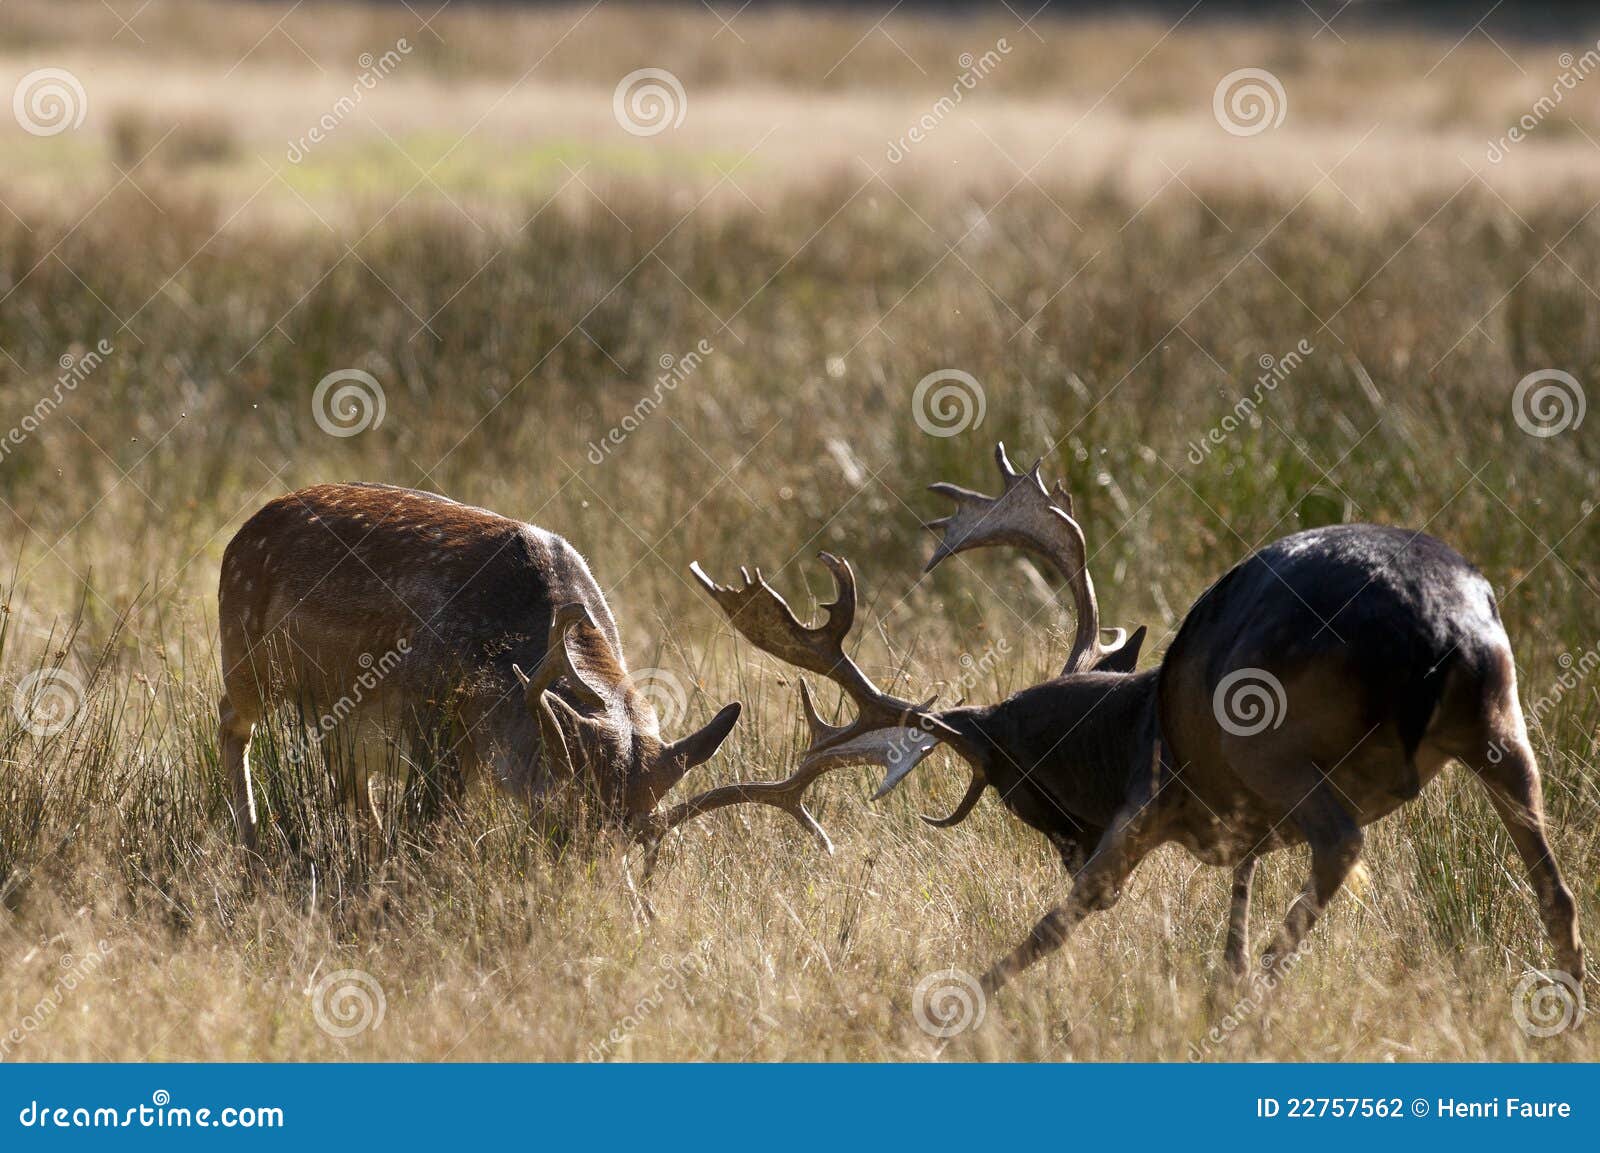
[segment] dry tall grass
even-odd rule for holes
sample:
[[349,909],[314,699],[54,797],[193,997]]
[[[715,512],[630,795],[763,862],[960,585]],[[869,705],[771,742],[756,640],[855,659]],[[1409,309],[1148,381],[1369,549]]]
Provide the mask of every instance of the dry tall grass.
[[[1560,697],[1535,726],[1557,849],[1590,925],[1597,924],[1596,655],[1596,442],[1588,424],[1542,440],[1512,421],[1511,389],[1536,368],[1596,381],[1600,227],[1585,196],[1508,177],[1576,155],[1554,128],[1480,183],[1463,168],[1418,180],[1405,161],[1498,134],[1526,82],[1481,42],[1424,80],[1410,61],[1444,55],[1449,41],[1310,42],[1308,29],[1260,33],[1039,25],[1044,47],[1007,25],[888,24],[929,71],[1001,34],[1020,37],[986,115],[1030,127],[1081,114],[1109,145],[1095,179],[1060,168],[1023,183],[1001,162],[955,177],[791,149],[724,183],[747,138],[613,136],[570,155],[494,122],[473,143],[526,181],[425,183],[374,129],[486,84],[475,115],[543,51],[564,105],[607,125],[617,76],[647,63],[680,69],[692,107],[852,110],[894,125],[940,90],[874,34],[835,80],[820,74],[871,22],[753,12],[737,21],[742,46],[708,15],[599,11],[558,42],[581,13],[446,12],[437,44],[401,12],[308,8],[284,26],[337,80],[355,54],[415,33],[427,77],[334,140],[316,189],[231,92],[292,89],[336,86],[274,33],[231,78],[219,75],[283,10],[157,4],[110,48],[101,6],[8,6],[11,61],[81,61],[94,115],[79,133],[10,139],[0,229],[0,401],[0,551],[9,589],[0,623],[0,1040],[11,1058],[1184,1059],[1214,1022],[1205,1003],[1220,951],[1228,879],[1169,848],[1144,865],[1119,906],[991,1006],[984,1027],[941,1043],[916,1026],[912,988],[946,965],[979,970],[1064,892],[1054,854],[990,800],[958,830],[928,831],[914,813],[948,806],[961,786],[941,760],[883,806],[868,805],[869,773],[839,772],[816,795],[840,853],[824,859],[778,814],[721,814],[672,841],[650,890],[657,921],[634,923],[614,851],[551,853],[487,791],[432,829],[394,796],[384,859],[363,861],[315,759],[295,764],[288,717],[258,746],[274,828],[268,879],[252,883],[233,849],[216,742],[215,575],[227,536],[267,497],[315,480],[362,478],[431,488],[557,529],[585,551],[617,610],[632,665],[665,669],[689,688],[682,729],[736,696],[748,711],[723,753],[685,785],[787,771],[801,743],[793,678],[737,641],[685,572],[758,562],[798,606],[827,591],[816,548],[850,556],[863,582],[863,656],[874,675],[920,691],[949,685],[1003,637],[1010,650],[963,693],[996,700],[1060,664],[1062,611],[1009,557],[978,555],[919,581],[932,479],[988,486],[994,439],[1065,477],[1086,522],[1107,622],[1153,624],[1155,657],[1195,595],[1254,545],[1307,524],[1355,518],[1427,527],[1478,562],[1500,591],[1527,701]],[[1512,1019],[1512,989],[1526,969],[1550,963],[1520,866],[1470,778],[1455,770],[1369,837],[1370,882],[1340,898],[1281,998],[1212,1052],[1221,1059],[1596,1059],[1593,1027],[1533,1040]],[[1250,63],[1281,69],[1296,118],[1249,142],[1222,137],[1208,111],[1217,76]],[[1190,154],[1324,158],[1325,133],[1346,134],[1368,176],[1329,184],[1247,162],[1207,180],[1130,175]],[[318,427],[310,393],[326,372],[368,370],[386,394],[383,424],[341,439]],[[982,427],[929,437],[912,417],[912,387],[946,367],[972,373],[986,392]],[[111,169],[118,141],[194,127],[162,94],[174,74],[216,99],[183,163]],[[310,993],[338,970],[362,970],[383,992],[382,1024],[345,1039],[318,1027]],[[73,696],[58,732],[31,732],[10,704],[26,677],[53,668]],[[713,350],[619,446],[595,452],[663,372],[704,340]],[[1279,916],[1304,875],[1302,854],[1269,861],[1255,902],[1257,930]],[[1301,340],[1313,351],[1210,451],[1194,450]],[[1394,108],[1393,134],[1337,109],[1339,96]],[[101,68],[125,107],[117,120],[92,79]]]

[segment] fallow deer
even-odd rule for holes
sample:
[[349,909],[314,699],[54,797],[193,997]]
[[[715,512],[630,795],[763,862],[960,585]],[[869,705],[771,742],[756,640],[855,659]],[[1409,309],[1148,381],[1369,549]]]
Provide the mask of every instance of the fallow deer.
[[228,543],[220,570],[219,613],[225,694],[220,706],[222,748],[241,840],[254,851],[259,821],[249,755],[252,731],[279,686],[330,712],[357,764],[344,767],[347,787],[358,796],[375,750],[397,736],[415,745],[446,731],[445,761],[461,781],[485,771],[498,787],[538,809],[575,782],[599,812],[628,827],[641,823],[687,770],[713,756],[739,717],[740,704],[728,704],[701,730],[670,744],[662,738],[652,703],[629,675],[613,614],[582,556],[563,538],[538,527],[426,492],[375,484],[325,484],[290,493],[263,506]]
[[1259,856],[1288,845],[1310,844],[1311,874],[1262,958],[1268,972],[1290,957],[1358,861],[1366,827],[1411,799],[1453,758],[1466,764],[1481,782],[1528,870],[1559,966],[1581,982],[1583,957],[1573,897],[1563,882],[1546,836],[1540,778],[1519,705],[1511,650],[1489,582],[1455,550],[1423,533],[1369,525],[1343,525],[1293,533],[1246,558],[1199,597],[1157,666],[1134,672],[1144,631],[1101,630],[1084,537],[1066,490],[1014,469],[999,445],[1003,490],[996,498],[943,482],[931,487],[956,502],[955,514],[928,525],[941,537],[927,570],[954,554],[1003,543],[1037,552],[1066,580],[1076,607],[1075,642],[1060,675],[995,705],[936,708],[883,693],[842,649],[857,608],[855,578],[848,563],[822,553],[838,587],[823,624],[804,627],[758,572],[739,587],[717,586],[695,565],[694,573],[744,637],[782,661],[836,681],[858,709],[853,723],[835,727],[820,720],[803,679],[800,690],[812,740],[795,775],[782,782],[723,786],[688,800],[660,818],[660,830],[725,805],[755,801],[783,808],[827,846],[827,837],[802,804],[803,791],[823,772],[842,765],[874,764],[888,769],[877,797],[885,795],[938,746],[948,747],[971,767],[971,787],[942,827],[963,820],[991,785],[1012,814],[1053,840],[1074,876],[1069,896],[982,979],[991,992],[1058,947],[1088,914],[1114,905],[1130,872],[1155,846],[1176,841],[1203,862],[1233,869],[1234,883],[1224,960],[1236,975],[1247,970],[1250,882]]

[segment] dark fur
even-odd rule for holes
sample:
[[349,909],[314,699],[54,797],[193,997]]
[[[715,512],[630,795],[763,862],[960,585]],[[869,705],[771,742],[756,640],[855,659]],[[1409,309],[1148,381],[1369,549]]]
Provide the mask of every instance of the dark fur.
[[[1521,720],[1510,650],[1488,581],[1452,548],[1424,534],[1364,524],[1313,529],[1282,539],[1237,565],[1195,603],[1158,668],[1136,673],[1093,672],[1068,675],[1027,689],[994,706],[948,710],[937,715],[963,738],[952,743],[978,764],[1011,813],[1049,837],[1077,875],[1071,899],[1043,920],[1028,941],[988,975],[991,989],[1058,944],[1083,915],[1113,903],[1130,869],[1155,846],[1176,840],[1205,862],[1235,867],[1237,924],[1256,857],[1285,845],[1310,843],[1314,872],[1267,958],[1291,953],[1359,857],[1363,827],[1415,796],[1451,757],[1463,760],[1485,781],[1529,868],[1560,964],[1580,977],[1583,963],[1574,906],[1545,841],[1538,775]],[[1253,734],[1229,731],[1214,706],[1219,684],[1242,669],[1282,685],[1282,715]],[[1242,928],[1229,934],[1229,964],[1243,970]]]

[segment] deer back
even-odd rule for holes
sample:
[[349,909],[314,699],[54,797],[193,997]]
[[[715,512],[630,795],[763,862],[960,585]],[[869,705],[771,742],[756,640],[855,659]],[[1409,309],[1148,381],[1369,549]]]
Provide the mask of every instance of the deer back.
[[1504,652],[1507,644],[1490,585],[1479,571],[1448,545],[1425,534],[1391,527],[1356,524],[1307,530],[1278,540],[1240,563],[1209,588],[1193,606],[1164,657],[1159,690],[1161,729],[1177,760],[1203,776],[1223,765],[1229,739],[1248,739],[1292,725],[1310,756],[1340,757],[1371,736],[1397,745],[1407,760],[1416,753],[1454,669],[1479,670]]

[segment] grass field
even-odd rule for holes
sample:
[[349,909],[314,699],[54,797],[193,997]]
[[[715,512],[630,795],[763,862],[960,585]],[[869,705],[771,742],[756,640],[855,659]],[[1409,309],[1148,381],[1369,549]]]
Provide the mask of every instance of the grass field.
[[[1118,906],[986,1009],[983,1025],[940,1040],[918,1027],[914,989],[943,968],[980,971],[1066,891],[1056,855],[990,798],[957,830],[927,830],[915,813],[949,808],[966,777],[941,756],[880,806],[867,769],[824,778],[813,806],[839,847],[828,859],[778,813],[722,813],[670,842],[650,889],[656,921],[635,922],[614,849],[552,854],[486,789],[435,829],[393,810],[382,861],[363,859],[318,767],[279,757],[287,726],[265,734],[259,763],[274,824],[267,880],[254,884],[235,850],[216,738],[218,561],[230,534],[266,499],[317,480],[366,479],[431,489],[560,531],[583,551],[612,601],[633,667],[653,669],[674,733],[741,698],[747,711],[727,746],[682,787],[789,771],[803,737],[793,676],[743,644],[687,576],[693,559],[721,578],[754,563],[802,610],[830,591],[818,548],[850,557],[863,583],[860,657],[881,684],[995,700],[1059,668],[1071,620],[1034,571],[1001,553],[976,553],[921,579],[935,479],[991,489],[993,442],[1065,479],[1087,530],[1106,624],[1150,624],[1155,661],[1195,596],[1255,546],[1305,525],[1364,519],[1427,529],[1475,560],[1500,592],[1563,868],[1591,927],[1600,915],[1600,711],[1596,427],[1515,404],[1519,380],[1560,369],[1591,393],[1600,368],[1600,80],[1561,46],[1283,28],[890,17],[620,7],[417,15],[402,8],[153,3],[125,28],[105,5],[11,2],[0,27],[7,85],[38,68],[66,70],[67,125],[0,123],[0,1044],[5,1059],[602,1059],[1443,1060],[1600,1059],[1593,1024],[1531,1037],[1514,1013],[1523,974],[1552,964],[1519,863],[1473,780],[1456,769],[1367,837],[1367,877],[1339,898],[1274,1004],[1209,1040],[1229,878],[1169,846],[1144,864]],[[676,77],[683,123],[636,136],[613,109],[621,77],[648,66]],[[1265,68],[1283,88],[1261,132],[1227,132],[1212,105],[1220,79],[1239,68]],[[383,408],[342,424],[312,404],[319,380],[348,368],[371,374]],[[1301,852],[1267,860],[1254,904],[1257,930],[1277,920],[1304,878]],[[971,374],[970,413],[914,406],[916,384],[939,369]],[[1535,125],[1489,156],[1524,115]]]

